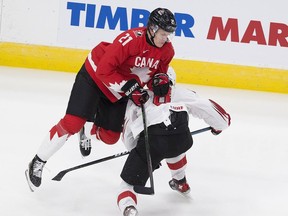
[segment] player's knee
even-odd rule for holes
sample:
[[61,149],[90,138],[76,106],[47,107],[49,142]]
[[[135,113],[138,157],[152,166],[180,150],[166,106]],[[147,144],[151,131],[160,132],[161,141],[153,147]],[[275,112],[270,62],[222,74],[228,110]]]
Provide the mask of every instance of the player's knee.
[[70,134],[72,135],[79,132],[82,127],[83,127],[86,121],[86,119],[76,116],[68,114],[67,114],[60,120],[61,121],[57,124]]
[[121,132],[117,132],[110,130],[105,129],[101,127],[99,127],[94,124],[91,130],[91,135],[95,135],[97,139],[105,143],[105,144],[112,145],[116,143],[119,139],[121,134]]
[[101,140],[105,143],[109,145],[113,145],[114,144],[119,140],[121,132],[120,134],[120,132],[116,132],[109,130],[105,130],[107,129],[100,128],[99,132],[99,136]]

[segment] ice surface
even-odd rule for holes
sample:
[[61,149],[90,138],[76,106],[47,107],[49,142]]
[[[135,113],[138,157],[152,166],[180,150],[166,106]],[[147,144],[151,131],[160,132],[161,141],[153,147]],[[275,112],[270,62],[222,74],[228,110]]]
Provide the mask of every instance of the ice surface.
[[[196,91],[200,96],[213,99],[220,104],[231,114],[232,120],[231,127],[218,136],[214,136],[209,132],[202,133],[194,136],[194,145],[187,155],[188,160],[187,177],[191,187],[191,199],[186,199],[170,189],[168,185],[170,174],[166,164],[154,173],[155,190],[156,194],[152,196],[139,195],[138,208],[141,216],[149,215],[166,216],[275,216],[288,216],[288,94],[281,94],[191,85],[183,85]],[[29,162],[35,154],[42,140],[51,127],[63,117],[75,75],[71,73],[50,72],[31,69],[0,67],[0,127],[1,141],[0,162],[1,168],[0,201],[0,216],[73,216],[120,215],[116,202],[117,191],[120,183],[119,175],[126,156],[88,167],[66,174],[60,183],[51,180],[59,171],[77,165],[117,153],[125,150],[121,141],[113,146],[108,146],[96,141],[92,141],[92,154],[87,158],[83,159],[80,155],[76,136],[72,136],[63,147],[48,162],[43,174],[43,182],[38,191],[31,193],[25,179],[24,172]],[[207,127],[201,120],[191,118],[191,130]]]

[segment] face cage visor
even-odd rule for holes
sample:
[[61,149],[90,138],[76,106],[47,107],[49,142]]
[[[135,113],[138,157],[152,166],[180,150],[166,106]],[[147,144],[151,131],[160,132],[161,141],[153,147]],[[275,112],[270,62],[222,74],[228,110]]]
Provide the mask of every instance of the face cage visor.
[[160,27],[157,25],[151,25],[151,28],[153,31],[155,35],[156,33],[159,29],[161,29],[167,33],[168,33],[168,37],[167,35],[163,36],[165,35],[160,35],[160,37],[167,37],[166,43],[167,42],[171,42],[173,39],[175,35],[175,30],[176,28],[171,26],[167,26],[166,29],[164,29]]

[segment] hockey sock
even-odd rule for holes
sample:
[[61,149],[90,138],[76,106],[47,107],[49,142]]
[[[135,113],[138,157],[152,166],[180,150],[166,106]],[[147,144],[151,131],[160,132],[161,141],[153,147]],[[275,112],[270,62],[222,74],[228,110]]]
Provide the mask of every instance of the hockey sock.
[[60,121],[58,124],[53,127],[52,128],[46,136],[38,150],[37,154],[42,160],[46,161],[56,152],[62,147],[68,138],[70,134],[63,128]]
[[52,128],[46,136],[39,148],[37,154],[40,159],[41,157],[41,160],[46,161],[56,152],[61,148],[69,137],[71,135],[79,131],[83,126],[86,120],[76,116],[70,115],[65,115],[64,118],[59,121],[59,123],[52,127]]
[[126,207],[131,206],[137,207],[137,194],[134,192],[133,187],[133,186],[129,184],[124,181],[122,181],[120,185],[120,188],[117,200],[118,207],[122,214],[123,216],[123,213]]
[[185,171],[187,163],[186,154],[184,153],[176,157],[172,158],[166,159],[166,162],[170,170],[172,178],[178,180],[179,180],[183,179],[185,176]]

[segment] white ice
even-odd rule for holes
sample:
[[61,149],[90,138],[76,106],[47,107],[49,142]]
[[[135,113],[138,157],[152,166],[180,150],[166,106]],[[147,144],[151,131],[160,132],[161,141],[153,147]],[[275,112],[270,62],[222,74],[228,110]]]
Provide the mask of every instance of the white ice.
[[[170,173],[165,163],[154,173],[155,189],[155,196],[139,195],[138,208],[141,216],[155,215],[164,216],[288,216],[288,94],[282,94],[190,85],[184,85],[198,92],[200,96],[213,99],[220,104],[231,114],[232,120],[231,127],[218,136],[214,136],[209,132],[202,133],[194,136],[194,144],[187,154],[188,158],[187,178],[191,187],[191,199],[186,199],[169,188]],[[120,183],[119,175],[126,156],[74,171],[69,173],[59,182],[50,180],[61,170],[117,153],[125,151],[121,141],[113,146],[108,146],[96,141],[92,142],[92,154],[87,158],[81,158],[76,135],[72,136],[63,147],[48,162],[43,174],[43,182],[40,188],[33,193],[29,190],[24,174],[30,160],[34,157],[42,140],[53,125],[57,123],[64,114],[75,74],[71,73],[49,72],[40,70],[5,67],[0,67],[0,131],[1,137],[0,164],[1,168],[0,201],[0,216],[73,216],[120,215],[116,202],[117,190]],[[191,118],[191,131],[206,126],[201,120]]]

